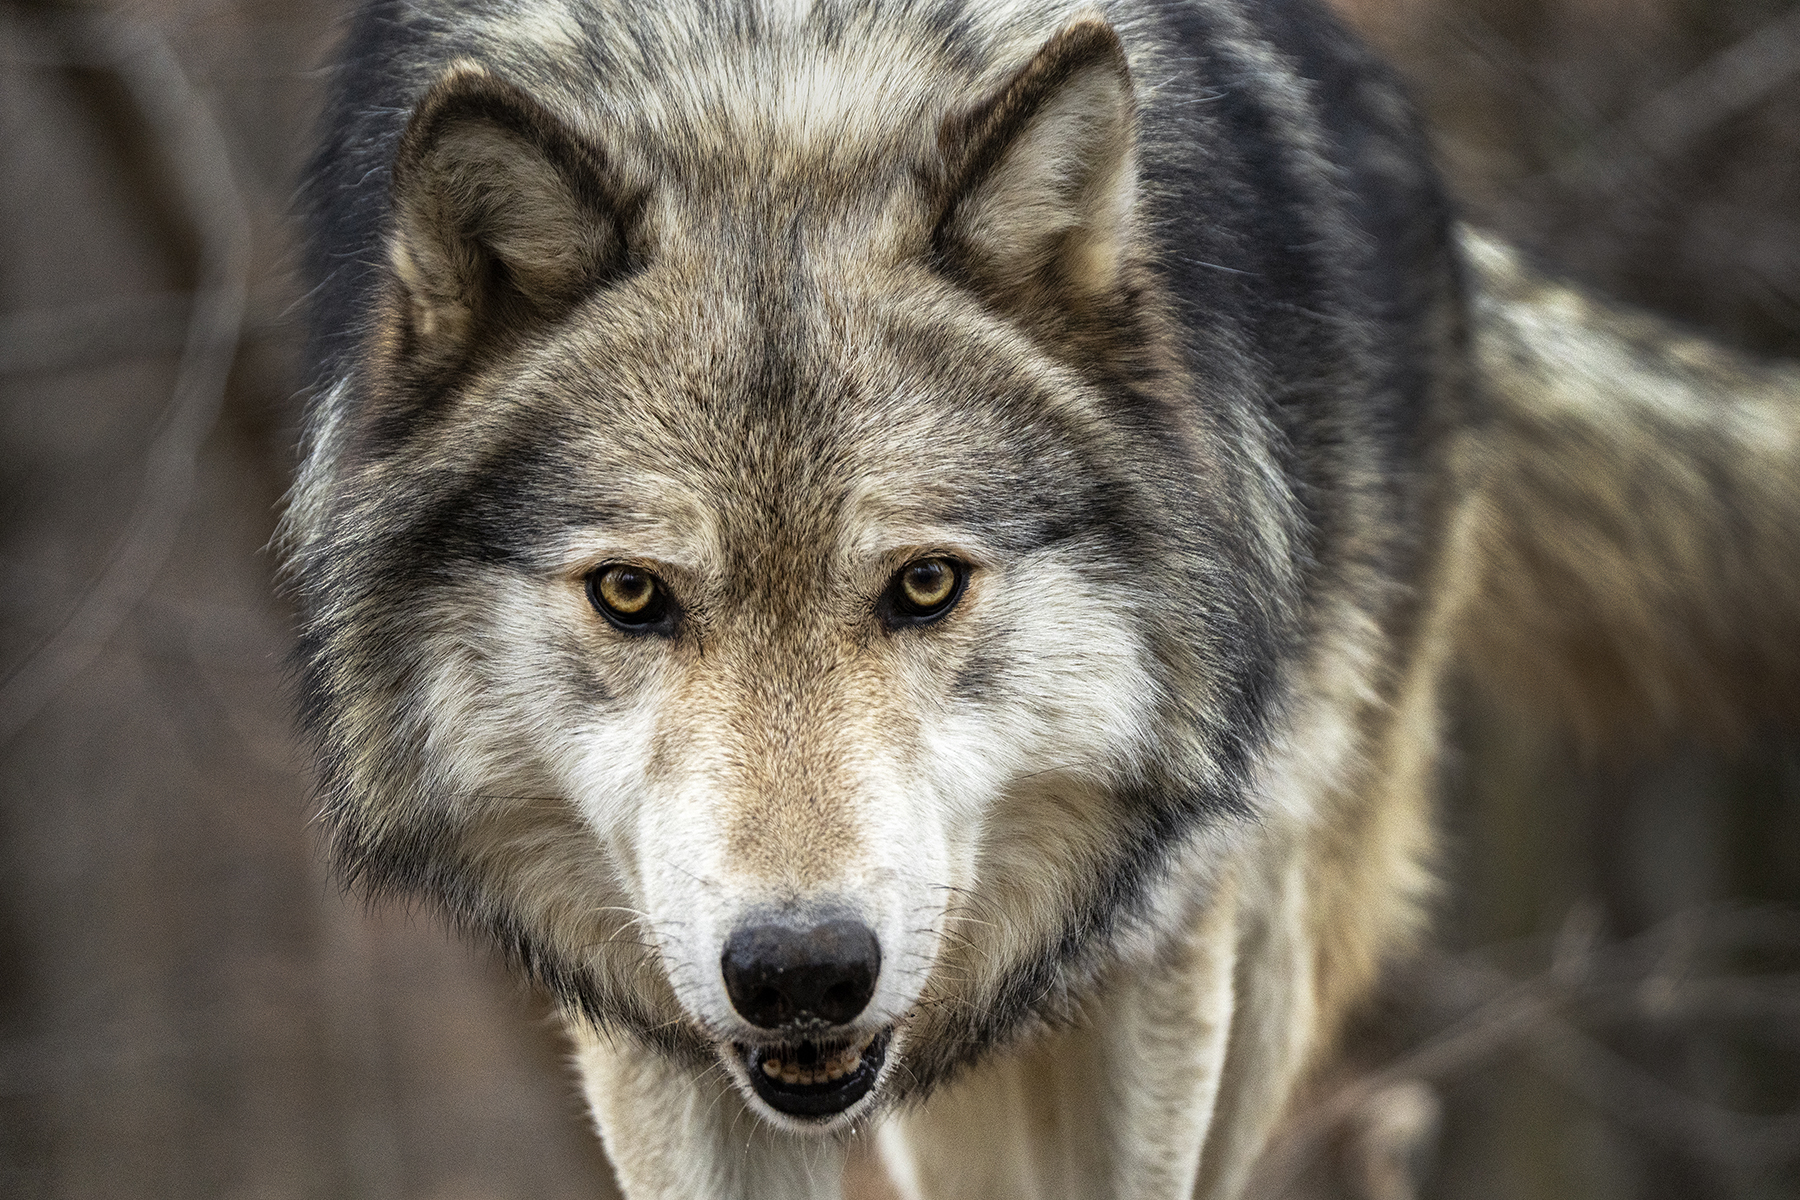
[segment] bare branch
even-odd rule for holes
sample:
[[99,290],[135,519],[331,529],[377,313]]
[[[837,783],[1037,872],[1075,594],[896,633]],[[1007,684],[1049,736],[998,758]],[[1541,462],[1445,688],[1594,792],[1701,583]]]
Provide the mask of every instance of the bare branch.
[[1788,1023],[1800,1008],[1800,979],[1785,974],[1693,978],[1687,975],[1698,955],[1751,945],[1791,945],[1800,927],[1800,915],[1787,910],[1688,910],[1629,941],[1603,946],[1596,941],[1595,913],[1578,904],[1553,942],[1549,969],[1522,982],[1477,954],[1428,958],[1412,971],[1429,1008],[1468,1008],[1462,997],[1486,997],[1446,1028],[1387,1064],[1337,1085],[1292,1118],[1262,1162],[1251,1194],[1270,1198],[1288,1195],[1337,1133],[1380,1107],[1384,1098],[1414,1082],[1441,1080],[1467,1070],[1502,1050],[1523,1044],[1531,1049],[1533,1063],[1605,1113],[1661,1137],[1674,1136],[1716,1161],[1773,1167],[1800,1159],[1800,1112],[1772,1115],[1733,1112],[1664,1083],[1575,1026],[1572,1014],[1605,1016],[1619,1022],[1771,1018]]
[[1769,22],[1643,103],[1620,124],[1621,133],[1658,157],[1671,158],[1726,120],[1755,106],[1800,72],[1800,8]]
[[171,167],[201,245],[193,307],[175,386],[146,456],[141,490],[124,530],[110,552],[103,569],[59,627],[0,684],[0,744],[12,738],[88,664],[142,598],[174,546],[189,503],[199,451],[216,420],[239,339],[245,308],[250,255],[250,224],[223,135],[206,101],[193,89],[168,45],[153,29],[112,14],[60,18],[55,27],[77,47],[78,54],[106,63],[118,76]]
[[1616,191],[1627,187],[1640,188],[1659,165],[1679,157],[1725,121],[1753,108],[1800,73],[1800,8],[1770,22],[1637,106],[1630,114],[1599,131],[1583,151],[1550,174],[1566,185],[1578,183],[1589,190]]

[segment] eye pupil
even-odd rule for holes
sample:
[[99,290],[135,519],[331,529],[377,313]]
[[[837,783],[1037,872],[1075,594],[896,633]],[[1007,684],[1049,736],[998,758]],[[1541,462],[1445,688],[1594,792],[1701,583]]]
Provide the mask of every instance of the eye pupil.
[[654,584],[650,578],[638,572],[622,568],[614,568],[605,573],[601,582],[601,589],[604,597],[611,608],[622,613],[637,613],[647,606],[654,591]]
[[928,560],[908,566],[904,578],[904,585],[908,599],[921,608],[935,607],[946,599],[954,583],[954,575],[941,560]]
[[603,568],[590,576],[589,591],[593,604],[612,624],[623,629],[640,629],[660,622],[667,608],[667,596],[655,575],[629,566],[615,565]]

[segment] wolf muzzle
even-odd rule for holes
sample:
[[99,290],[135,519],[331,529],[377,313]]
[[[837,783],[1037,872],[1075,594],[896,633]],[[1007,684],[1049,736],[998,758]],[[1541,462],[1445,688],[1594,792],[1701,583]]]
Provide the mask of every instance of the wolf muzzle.
[[848,1027],[867,1007],[875,992],[882,959],[876,934],[859,920],[839,918],[808,925],[776,920],[742,926],[729,936],[720,963],[729,998],[739,1015],[755,1027],[784,1036],[776,1045],[737,1046],[754,1089],[771,1107],[793,1116],[827,1117],[842,1112],[868,1093],[879,1073],[886,1052],[886,1034],[853,1036]]

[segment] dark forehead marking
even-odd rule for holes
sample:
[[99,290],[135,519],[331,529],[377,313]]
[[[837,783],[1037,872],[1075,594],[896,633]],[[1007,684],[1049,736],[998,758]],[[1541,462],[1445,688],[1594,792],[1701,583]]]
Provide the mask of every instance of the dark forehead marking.
[[633,510],[626,497],[607,497],[591,486],[577,486],[585,467],[574,442],[547,422],[524,420],[466,459],[411,474],[389,495],[394,513],[412,513],[411,520],[397,521],[381,547],[382,569],[397,581],[410,582],[442,572],[449,562],[471,562],[538,574],[557,567],[548,552],[568,531],[626,517]]

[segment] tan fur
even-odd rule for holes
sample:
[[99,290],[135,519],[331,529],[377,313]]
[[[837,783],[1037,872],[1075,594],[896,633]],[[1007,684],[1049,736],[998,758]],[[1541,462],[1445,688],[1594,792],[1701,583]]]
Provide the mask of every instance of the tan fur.
[[[539,320],[624,257],[617,222],[601,208],[608,173],[604,161],[561,133],[538,105],[473,62],[455,64],[425,99],[396,156],[397,195],[403,198],[389,254],[409,311],[408,327],[426,361],[448,367],[465,355],[478,333],[489,336],[520,315],[502,311],[509,302],[528,306]],[[510,297],[499,297],[486,285],[495,267],[505,270],[511,283]]]
[[1492,408],[1468,464],[1468,488],[1479,496],[1477,549],[1484,571],[1464,629],[1471,670],[1567,717],[1596,744],[1681,731],[1731,739],[1770,715],[1794,716],[1800,693],[1800,369],[1753,362],[1643,314],[1623,310],[1528,271],[1513,252],[1489,238],[1466,239],[1476,275],[1476,345]]

